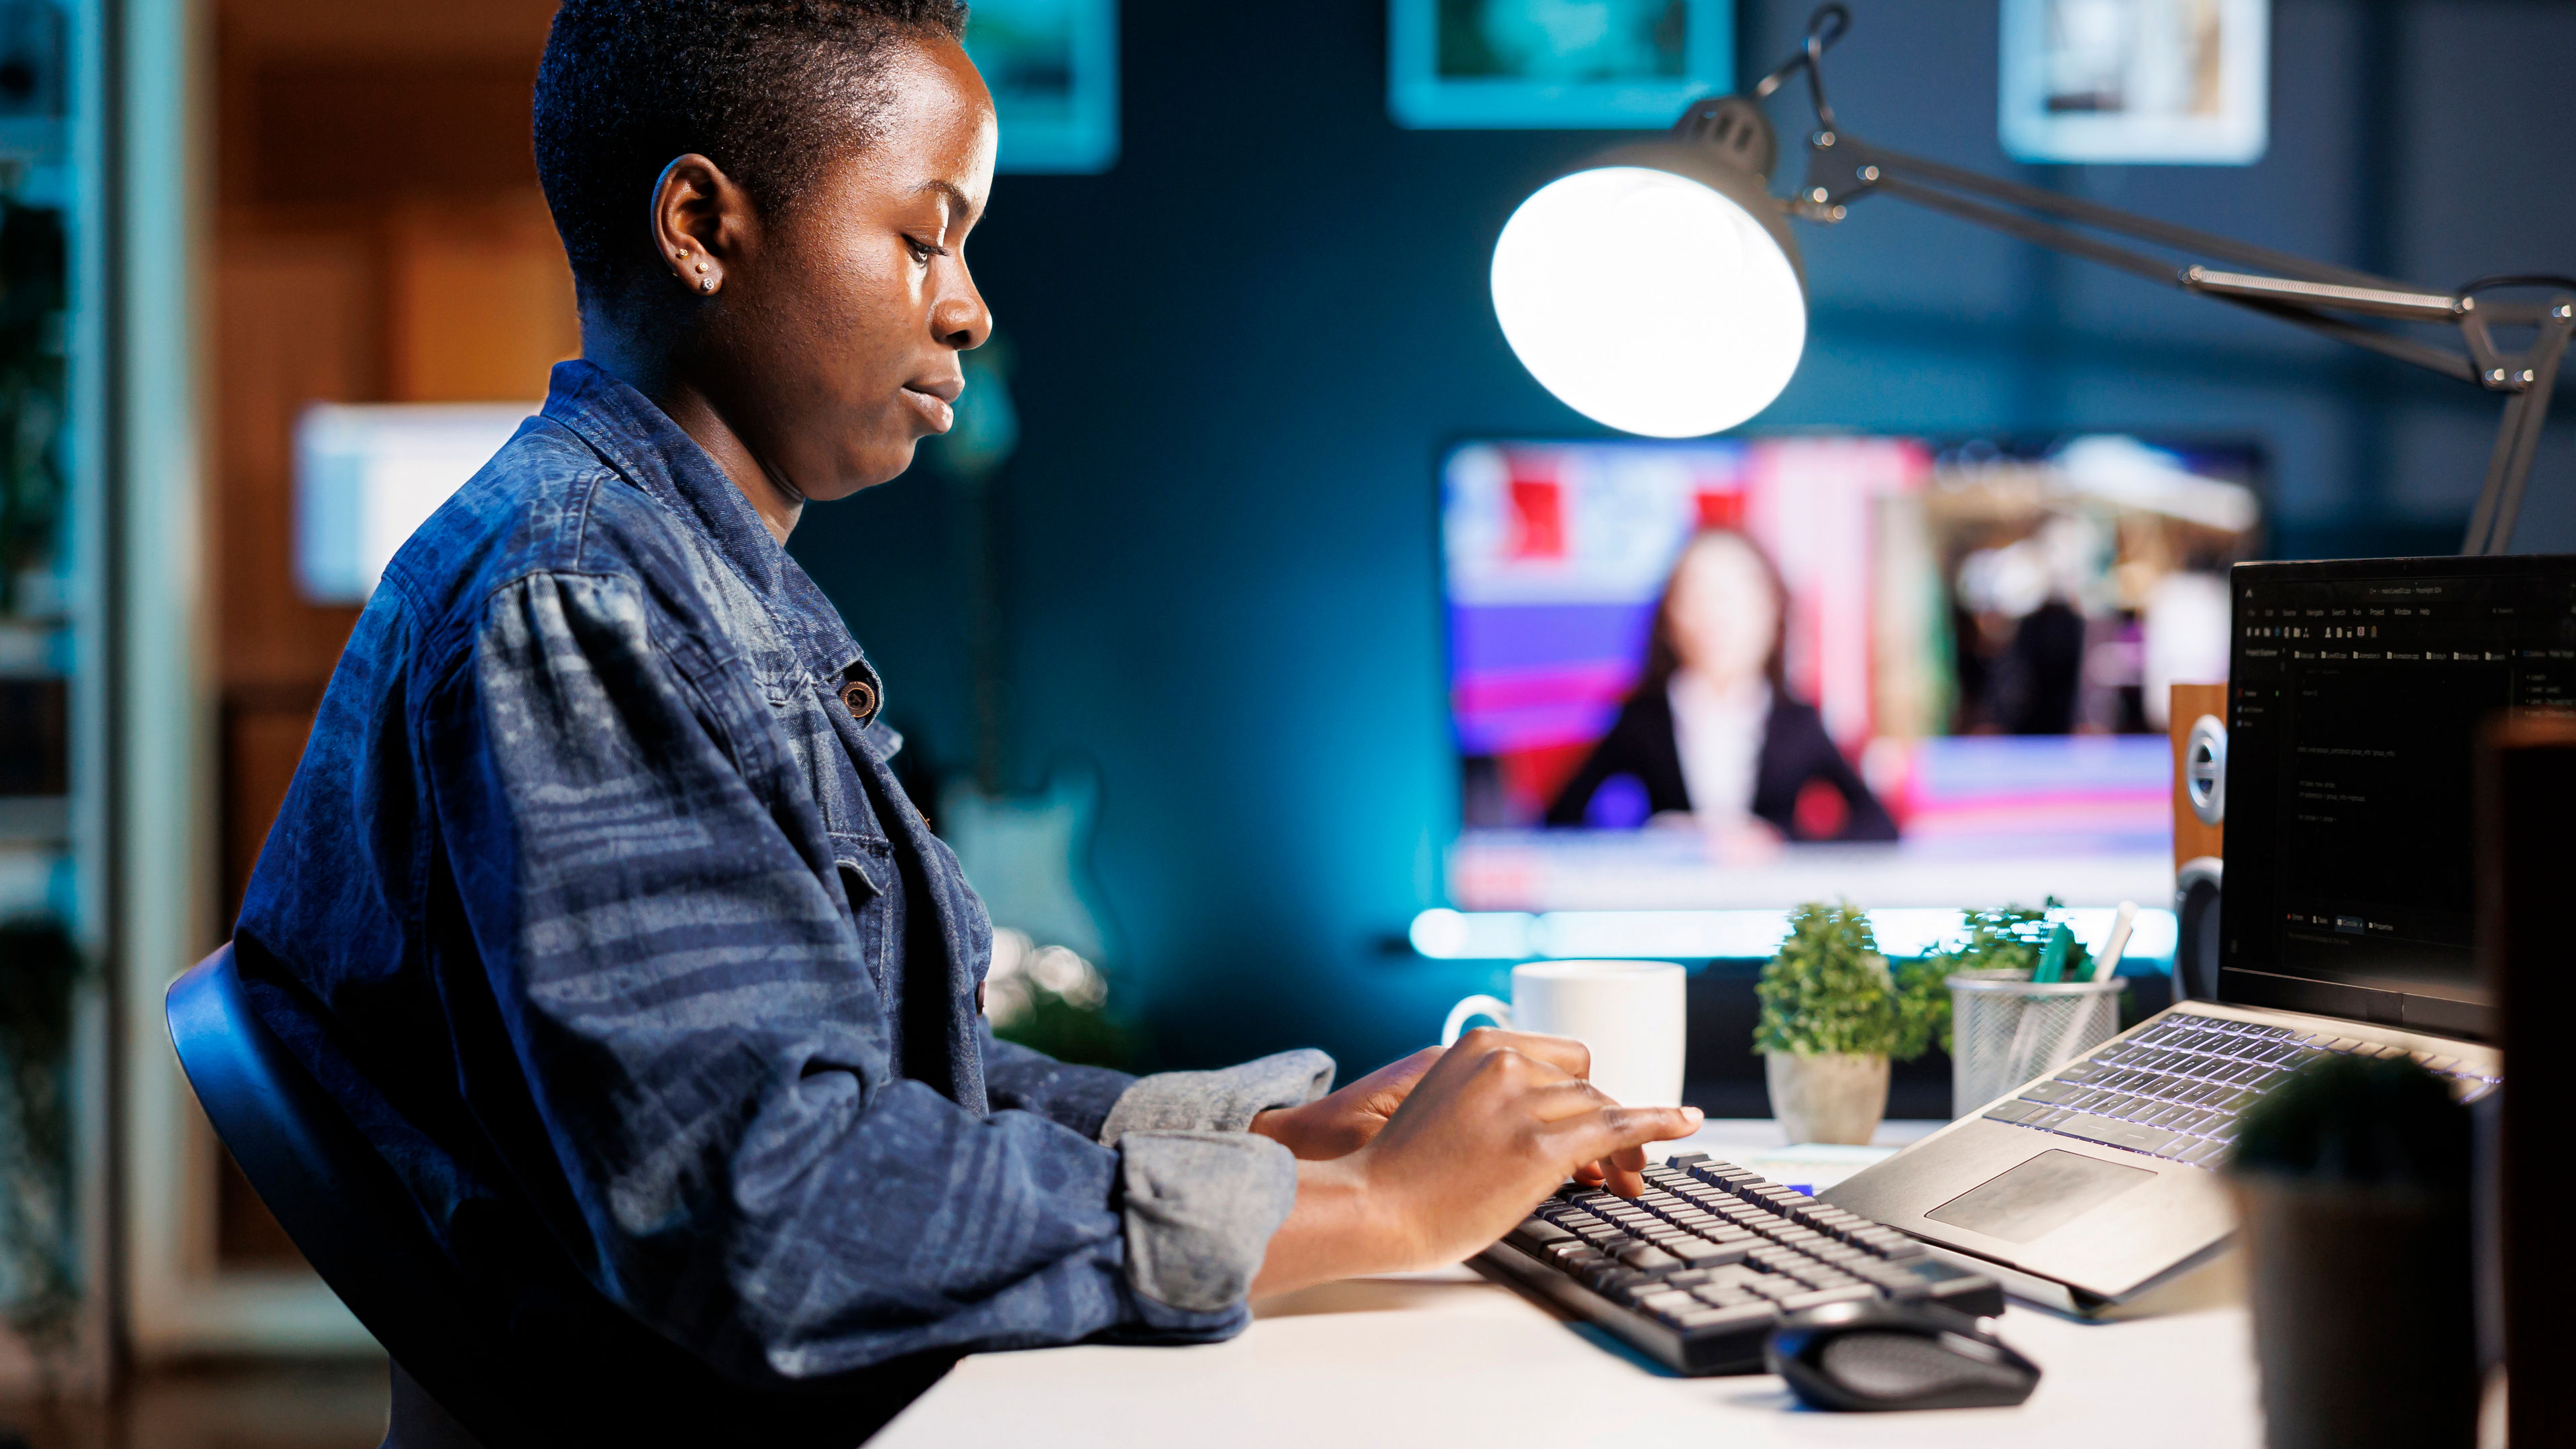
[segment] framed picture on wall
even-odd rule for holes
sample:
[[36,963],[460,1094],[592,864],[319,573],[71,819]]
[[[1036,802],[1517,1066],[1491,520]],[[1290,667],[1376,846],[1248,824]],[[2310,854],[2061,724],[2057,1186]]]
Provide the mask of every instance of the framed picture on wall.
[[1008,173],[1100,173],[1115,165],[1120,148],[1117,0],[976,0],[970,10],[964,45],[991,89],[999,123],[998,171]]
[[1390,0],[1390,111],[1399,125],[1416,128],[1667,128],[1691,99],[1734,88],[1734,0]]
[[2261,158],[2268,141],[2269,0],[2002,0],[2000,132],[2004,148],[2018,160],[2043,163],[2248,164]]

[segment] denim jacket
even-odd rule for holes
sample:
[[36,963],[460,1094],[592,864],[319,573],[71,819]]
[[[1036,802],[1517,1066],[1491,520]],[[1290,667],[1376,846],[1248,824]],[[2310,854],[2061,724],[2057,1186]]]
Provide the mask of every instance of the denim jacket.
[[589,363],[559,365],[545,409],[411,539],[384,574],[339,664],[247,895],[235,942],[256,1006],[399,1174],[448,1251],[495,1284],[495,1314],[516,1323],[530,1283],[546,1283],[550,1315],[622,1314],[751,1396],[854,1373],[910,1355],[1086,1340],[1209,1340],[1241,1328],[1245,1287],[1295,1194],[1294,1164],[1275,1143],[1241,1130],[1260,1109],[1306,1101],[1330,1083],[1330,1061],[1296,1052],[1228,1072],[1137,1078],[1063,1064],[992,1038],[977,1007],[991,936],[980,902],[887,768],[899,741],[876,717],[883,686],[828,602],[707,455],[646,399]]

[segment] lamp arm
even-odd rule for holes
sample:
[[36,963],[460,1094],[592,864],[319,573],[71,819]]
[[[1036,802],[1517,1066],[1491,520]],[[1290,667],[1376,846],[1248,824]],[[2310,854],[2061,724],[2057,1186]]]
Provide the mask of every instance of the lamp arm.
[[2507,402],[2487,476],[2462,549],[2463,554],[2506,554],[2555,386],[2557,369],[2576,324],[2576,307],[2563,296],[2538,309],[2537,336],[2522,360],[2529,364],[2517,374],[2523,386]]
[[[1813,135],[1808,188],[1785,205],[1797,215],[1826,224],[1842,221],[1849,202],[1876,190],[2035,244],[2267,315],[2414,366],[2507,395],[2495,447],[2461,552],[2472,555],[2507,553],[2554,388],[2559,363],[2576,329],[2576,299],[2562,293],[2539,303],[2478,304],[2475,284],[2460,294],[2432,293],[2358,271],[2324,264],[1859,142],[1827,128]],[[2195,264],[2177,269],[2167,260],[2075,230],[2064,221],[2280,274],[2226,273]],[[2464,336],[2465,353],[2360,324],[2339,313],[2452,324]],[[2495,326],[2532,327],[2534,340],[2519,354],[2500,350],[2491,337]],[[2497,282],[2548,282],[2526,277]]]
[[1862,175],[1871,167],[1915,182],[1966,193],[2104,231],[2291,278],[2351,288],[2409,292],[2421,290],[2393,280],[2131,213],[2084,199],[2021,184],[1843,136],[1827,128],[1812,138],[1808,196],[1820,185],[1830,193],[1824,200],[1841,201],[1884,182]]
[[2355,291],[2405,299],[2419,310],[2438,306],[2444,321],[2455,316],[2451,297],[2293,282],[2261,277],[2238,278],[2197,267],[2178,269],[2166,261],[2076,231],[1911,182],[1903,173],[1883,169],[1873,187],[1920,206],[2156,282],[2266,314],[2458,380],[2477,383],[2480,376],[2470,357],[2426,343],[2352,323],[2317,308],[2337,305]]

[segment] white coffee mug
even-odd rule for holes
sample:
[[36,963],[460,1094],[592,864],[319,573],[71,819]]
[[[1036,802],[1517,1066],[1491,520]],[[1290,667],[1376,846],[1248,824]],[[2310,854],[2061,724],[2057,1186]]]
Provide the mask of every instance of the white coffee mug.
[[1525,963],[1513,969],[1509,1004],[1488,995],[1469,996],[1451,1009],[1443,1029],[1443,1046],[1453,1044],[1471,1019],[1481,1014],[1512,1030],[1576,1038],[1591,1050],[1590,1082],[1622,1105],[1680,1105],[1684,1080],[1686,971],[1677,963],[1623,960],[1555,960]]

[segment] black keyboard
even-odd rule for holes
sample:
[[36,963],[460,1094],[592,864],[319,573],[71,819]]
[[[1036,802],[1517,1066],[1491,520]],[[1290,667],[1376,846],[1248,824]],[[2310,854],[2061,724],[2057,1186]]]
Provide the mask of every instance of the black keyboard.
[[2453,1057],[2274,1025],[2179,1013],[2157,1020],[1986,1110],[1985,1118],[2210,1168],[2219,1166],[2232,1145],[2243,1108],[2291,1072],[2326,1053],[2412,1057],[2427,1068],[2452,1079],[2455,1094],[2470,1101],[2494,1088],[2498,1079]]
[[1856,1299],[1932,1300],[1980,1318],[2003,1311],[2003,1294],[1995,1281],[1931,1258],[1922,1244],[1897,1231],[1698,1152],[1646,1170],[1647,1190],[1635,1200],[1571,1183],[1475,1262],[1484,1272],[1615,1334],[1673,1370],[1694,1375],[1760,1371],[1766,1337],[1781,1317],[1807,1308]]

